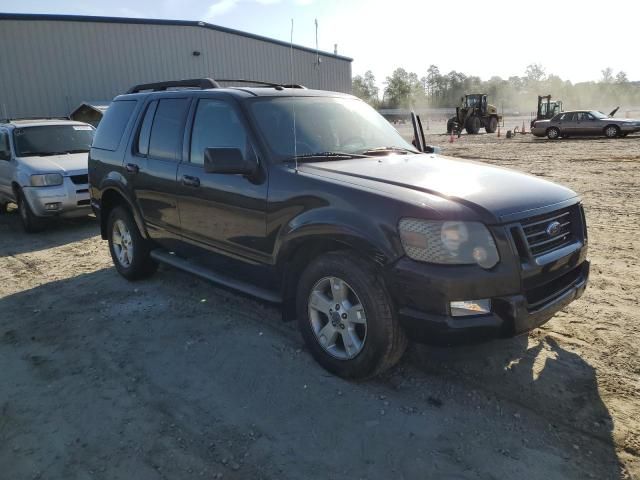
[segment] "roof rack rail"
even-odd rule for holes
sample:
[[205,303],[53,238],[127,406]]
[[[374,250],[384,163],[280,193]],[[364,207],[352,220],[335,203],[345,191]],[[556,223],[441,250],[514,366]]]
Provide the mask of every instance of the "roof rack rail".
[[126,92],[127,94],[138,93],[144,91],[163,91],[172,88],[192,88],[203,89],[220,88],[220,85],[214,80],[210,78],[202,78],[198,79],[189,79],[173,81],[169,81],[152,83],[135,85]]
[[250,83],[259,85],[263,86],[272,87],[279,88],[277,87],[285,88],[289,88],[306,89],[306,87],[302,85],[296,84],[283,84],[268,82],[246,79],[216,79],[217,82],[224,82],[231,83],[229,82],[246,83]]

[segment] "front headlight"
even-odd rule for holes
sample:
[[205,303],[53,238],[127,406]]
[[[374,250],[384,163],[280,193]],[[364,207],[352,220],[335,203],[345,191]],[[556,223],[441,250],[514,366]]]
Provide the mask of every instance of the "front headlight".
[[63,184],[63,175],[56,173],[52,174],[41,174],[31,175],[31,186],[41,187],[44,186],[57,186]]
[[407,255],[414,260],[440,264],[476,264],[486,269],[491,268],[497,264],[499,260],[498,252],[492,235],[484,224],[477,222],[443,221],[434,221],[409,218],[400,219],[399,230],[402,244]]

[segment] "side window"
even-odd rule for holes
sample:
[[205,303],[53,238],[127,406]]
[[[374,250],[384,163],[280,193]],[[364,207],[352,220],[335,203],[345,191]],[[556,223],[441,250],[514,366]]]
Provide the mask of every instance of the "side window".
[[564,117],[561,117],[561,120],[567,122],[573,121],[575,120],[576,114],[572,112],[571,113],[567,113],[562,116]]
[[11,154],[9,142],[9,137],[8,132],[4,130],[0,130],[0,160],[11,160]]
[[105,150],[116,151],[121,143],[122,136],[137,102],[136,100],[125,100],[112,103],[105,113],[103,118],[98,127],[93,142],[93,147]]
[[159,101],[153,101],[149,103],[140,128],[136,149],[136,153],[145,156],[148,154],[151,129],[157,107]]
[[199,101],[194,120],[191,138],[190,163],[201,165],[204,163],[204,149],[215,147],[238,148],[246,155],[249,150],[248,145],[248,137],[245,129],[235,110],[226,102],[210,99],[203,99]]
[[159,99],[151,129],[148,151],[148,156],[156,159],[171,160],[177,160],[182,143],[184,122],[189,106],[189,99],[184,98],[180,99]]

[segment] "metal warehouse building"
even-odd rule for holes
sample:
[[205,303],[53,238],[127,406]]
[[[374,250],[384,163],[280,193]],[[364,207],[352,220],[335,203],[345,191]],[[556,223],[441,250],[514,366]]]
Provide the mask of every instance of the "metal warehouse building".
[[109,100],[136,84],[176,79],[208,77],[258,80],[277,83],[291,83],[291,54],[293,58],[293,82],[312,88],[345,92],[351,92],[351,65],[352,59],[295,45],[291,48],[289,43],[201,22],[59,15],[0,14],[0,118],[47,116],[66,116],[84,101]]

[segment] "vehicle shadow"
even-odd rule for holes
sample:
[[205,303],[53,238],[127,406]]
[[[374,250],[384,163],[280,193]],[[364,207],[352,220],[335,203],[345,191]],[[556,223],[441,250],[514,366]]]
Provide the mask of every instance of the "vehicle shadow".
[[[422,371],[430,374],[455,378],[495,399],[505,399],[525,414],[532,414],[542,419],[557,436],[563,439],[565,451],[560,453],[567,462],[577,462],[579,457],[587,457],[600,467],[592,478],[629,478],[626,470],[618,458],[613,433],[613,420],[599,393],[595,369],[577,354],[561,346],[552,335],[539,330],[530,336],[524,335],[505,340],[498,340],[484,344],[460,347],[436,347],[417,345],[409,352],[409,362]],[[518,419],[522,413],[515,413]]]
[[44,231],[31,234],[24,232],[20,220],[18,210],[14,208],[0,215],[0,257],[38,251],[83,240],[94,236],[99,235],[99,226],[94,215],[70,219],[58,219],[52,220]]

